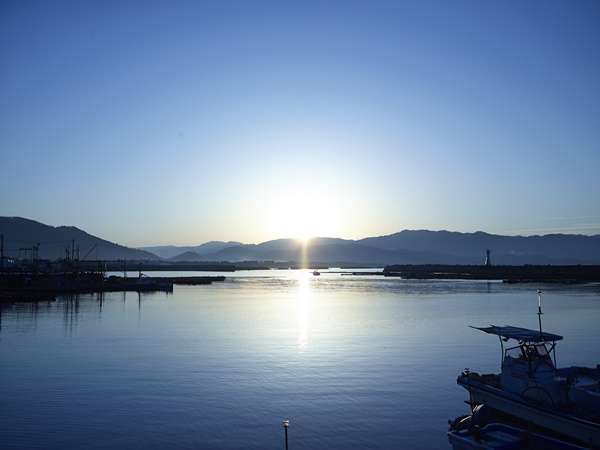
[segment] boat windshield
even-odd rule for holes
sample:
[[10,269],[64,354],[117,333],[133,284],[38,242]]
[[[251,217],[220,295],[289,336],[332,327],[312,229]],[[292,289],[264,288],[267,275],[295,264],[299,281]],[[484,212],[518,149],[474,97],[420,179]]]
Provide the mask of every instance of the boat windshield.
[[545,357],[549,355],[549,352],[545,344],[540,343],[535,345],[535,350],[538,356],[543,357]]
[[505,353],[505,356],[508,357],[515,359],[525,359],[525,354],[521,346],[515,346],[517,347],[508,348]]
[[511,359],[531,362],[538,361],[543,361],[551,363],[550,351],[544,343],[520,343],[518,346],[512,347],[505,350],[505,357]]

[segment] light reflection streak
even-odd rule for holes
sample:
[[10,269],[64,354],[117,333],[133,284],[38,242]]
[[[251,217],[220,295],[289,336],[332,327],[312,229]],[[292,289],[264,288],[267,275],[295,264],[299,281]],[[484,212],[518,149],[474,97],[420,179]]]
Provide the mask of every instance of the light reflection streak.
[[311,308],[312,299],[311,290],[310,270],[305,269],[297,271],[298,282],[297,299],[298,342],[298,348],[302,350],[308,345],[309,339]]

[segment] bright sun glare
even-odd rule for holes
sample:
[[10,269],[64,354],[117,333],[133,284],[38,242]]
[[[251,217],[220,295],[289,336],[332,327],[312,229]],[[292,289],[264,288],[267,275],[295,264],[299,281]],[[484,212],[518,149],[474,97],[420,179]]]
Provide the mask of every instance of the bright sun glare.
[[292,191],[282,192],[273,197],[269,207],[270,213],[270,230],[273,236],[286,237],[293,237],[306,244],[312,237],[323,236],[337,236],[338,228],[337,218],[338,211],[332,198],[325,193],[310,189],[300,188]]

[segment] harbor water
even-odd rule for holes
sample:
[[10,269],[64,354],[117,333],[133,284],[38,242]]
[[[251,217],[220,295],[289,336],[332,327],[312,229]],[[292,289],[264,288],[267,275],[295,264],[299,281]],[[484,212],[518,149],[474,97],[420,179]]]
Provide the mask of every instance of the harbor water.
[[465,391],[455,384],[457,375],[466,367],[482,372],[498,372],[501,354],[498,340],[468,327],[507,324],[532,328],[537,327],[537,287],[544,288],[544,330],[564,335],[557,352],[558,366],[600,364],[600,285],[560,286],[508,285],[498,282],[404,280],[321,272],[320,277],[299,269],[226,273],[227,281],[205,286],[175,286],[173,293],[114,293],[60,297],[54,302],[2,305],[0,312],[0,441],[2,449],[282,449],[283,441],[282,419],[289,419],[289,449],[447,449],[447,420],[467,412]]

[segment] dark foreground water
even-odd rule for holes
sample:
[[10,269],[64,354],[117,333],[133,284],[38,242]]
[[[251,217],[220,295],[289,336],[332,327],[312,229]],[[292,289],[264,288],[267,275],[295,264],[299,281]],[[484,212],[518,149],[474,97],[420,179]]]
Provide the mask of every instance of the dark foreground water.
[[[501,357],[498,339],[467,327],[492,323],[536,327],[536,286],[507,286],[500,283],[472,282],[415,281],[323,275],[318,278],[301,271],[279,271],[238,276],[213,286],[176,287],[174,293],[85,295],[37,305],[21,304],[2,308],[0,327],[0,447],[4,449],[282,449],[281,419],[290,418],[290,449],[446,449],[447,419],[466,412],[465,393],[454,381],[463,367],[496,372]],[[546,288],[544,328],[566,336],[557,353],[559,365],[600,363],[600,288]]]

